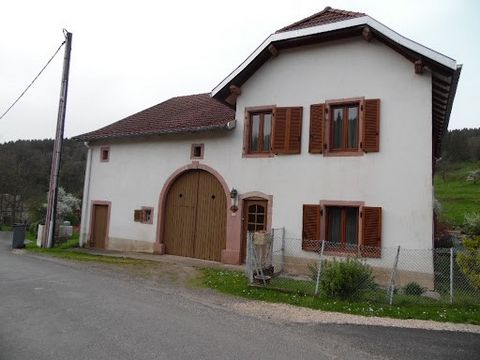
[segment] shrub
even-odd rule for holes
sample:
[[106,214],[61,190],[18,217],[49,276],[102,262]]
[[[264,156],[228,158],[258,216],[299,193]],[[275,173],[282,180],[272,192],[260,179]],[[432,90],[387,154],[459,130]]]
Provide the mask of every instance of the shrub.
[[414,295],[418,296],[423,294],[425,291],[425,290],[421,285],[416,282],[410,282],[403,288],[403,292],[407,295]]
[[469,214],[465,214],[464,221],[464,230],[467,234],[472,235],[480,235],[480,213],[467,213]]
[[465,251],[458,253],[456,257],[456,260],[459,267],[469,281],[475,288],[480,290],[480,236],[476,236],[471,238],[463,240],[463,244],[465,248]]
[[371,267],[358,259],[349,258],[344,261],[334,261],[322,263],[322,268],[319,287],[321,294],[330,298],[349,299],[355,299],[360,297],[365,291],[375,289],[376,285],[374,281]]

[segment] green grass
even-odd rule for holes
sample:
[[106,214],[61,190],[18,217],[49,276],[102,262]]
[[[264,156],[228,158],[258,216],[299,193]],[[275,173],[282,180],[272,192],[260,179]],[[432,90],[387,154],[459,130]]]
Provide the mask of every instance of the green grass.
[[459,227],[463,225],[465,213],[480,211],[480,181],[476,184],[470,183],[466,181],[467,176],[469,171],[480,169],[480,162],[470,162],[468,163],[455,163],[444,166],[446,177],[443,176],[443,170],[439,169],[436,173],[434,181],[435,191],[435,196],[440,202],[442,209],[440,219],[452,226]]
[[37,247],[35,242],[26,244],[25,250],[33,253],[44,254],[55,257],[70,260],[88,262],[96,262],[108,264],[124,264],[128,265],[133,264],[138,264],[143,261],[126,258],[91,254],[84,252],[78,249],[78,235],[74,235],[69,240],[50,249]]
[[[284,303],[314,309],[368,316],[391,317],[391,318],[432,320],[444,322],[467,323],[480,325],[480,305],[457,305],[435,304],[424,298],[425,303],[419,303],[419,297],[414,296],[400,295],[395,299],[399,304],[391,306],[371,301],[357,301],[351,302],[321,298],[308,295],[303,292],[286,292],[265,288],[248,286],[247,281],[243,273],[239,272],[208,268],[202,270],[202,276],[197,281],[199,285],[215,289],[220,292],[245,298],[275,303]],[[288,286],[287,282],[282,282],[283,287]]]

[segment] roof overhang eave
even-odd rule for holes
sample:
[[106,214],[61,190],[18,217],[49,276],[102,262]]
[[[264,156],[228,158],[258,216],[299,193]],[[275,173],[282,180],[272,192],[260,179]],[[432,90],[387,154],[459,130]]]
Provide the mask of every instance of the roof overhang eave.
[[71,138],[77,141],[92,142],[106,140],[131,139],[130,138],[146,137],[162,135],[195,133],[208,131],[221,130],[230,130],[233,128],[229,124],[234,120],[230,120],[224,124],[218,125],[206,126],[195,128],[190,128],[172,129],[159,131],[145,132],[135,132],[122,134],[118,134],[94,136],[94,135],[88,137],[88,133],[84,135],[79,135]]
[[436,150],[436,156],[438,159],[441,155],[441,147],[442,139],[448,128],[449,122],[450,117],[454,101],[459,80],[461,74],[462,66],[460,63],[456,68],[452,75],[451,83],[449,88],[448,97],[444,113],[443,114],[443,122],[441,125],[441,131],[437,142],[435,152]]
[[280,41],[298,38],[340,30],[364,25],[370,27],[392,41],[437,63],[440,64],[453,71],[457,69],[455,60],[407,38],[401,35],[369,16],[362,16],[357,18],[301,29],[277,33],[272,34],[266,39],[233,71],[211,91],[211,96],[215,97],[221,90],[230,85],[233,80],[271,44]]

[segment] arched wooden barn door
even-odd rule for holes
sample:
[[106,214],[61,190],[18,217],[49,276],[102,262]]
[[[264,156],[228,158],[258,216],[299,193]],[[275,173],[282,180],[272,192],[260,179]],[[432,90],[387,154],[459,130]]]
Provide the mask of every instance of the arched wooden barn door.
[[165,230],[164,234],[165,250],[169,254],[217,261],[221,260],[221,251],[225,248],[226,240],[226,200],[225,193],[219,181],[211,174],[202,170],[191,170],[184,173],[177,178],[168,191],[165,206]]

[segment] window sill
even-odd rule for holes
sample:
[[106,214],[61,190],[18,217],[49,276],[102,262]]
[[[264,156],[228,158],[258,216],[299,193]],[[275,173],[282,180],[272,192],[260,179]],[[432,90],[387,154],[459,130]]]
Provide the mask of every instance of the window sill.
[[328,256],[349,257],[356,256],[363,258],[381,258],[381,254],[380,249],[376,248],[372,249],[366,249],[358,248],[350,250],[346,249],[332,249],[324,248],[324,255]]
[[360,150],[350,151],[328,151],[324,152],[324,156],[334,156],[332,157],[339,156],[343,156],[341,157],[350,156],[362,156],[366,153],[364,151],[359,149]]
[[274,157],[274,154],[272,153],[243,153],[242,157],[245,158],[269,158]]

